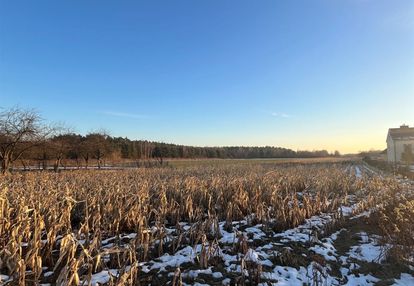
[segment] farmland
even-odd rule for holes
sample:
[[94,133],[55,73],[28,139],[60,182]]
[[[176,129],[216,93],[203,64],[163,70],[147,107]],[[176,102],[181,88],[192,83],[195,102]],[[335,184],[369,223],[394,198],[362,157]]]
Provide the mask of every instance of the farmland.
[[4,285],[33,285],[41,283],[55,285],[354,285],[403,285],[414,282],[413,254],[414,184],[410,180],[388,176],[359,161],[313,159],[308,161],[229,160],[224,163],[210,162],[172,163],[165,167],[145,168],[122,170],[74,170],[57,173],[47,172],[24,172],[5,175],[0,180],[0,280]]

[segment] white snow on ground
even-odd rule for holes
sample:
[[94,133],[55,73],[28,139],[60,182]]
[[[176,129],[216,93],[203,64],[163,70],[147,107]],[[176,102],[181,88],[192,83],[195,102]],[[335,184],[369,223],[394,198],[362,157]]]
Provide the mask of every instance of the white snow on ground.
[[247,261],[250,261],[256,263],[260,263],[259,258],[259,257],[258,253],[254,250],[250,248],[249,248],[244,258],[246,262]]
[[[236,233],[240,227],[247,225],[246,221],[236,222],[233,233],[225,232],[223,228],[224,222],[219,223],[223,236],[220,242],[220,246],[224,251],[220,254],[224,262],[225,270],[220,272],[214,271],[212,267],[205,269],[189,269],[181,268],[183,279],[196,279],[200,274],[211,276],[216,282],[221,281],[222,285],[231,285],[231,280],[225,276],[229,273],[241,275],[240,258],[244,257],[245,261],[250,261],[265,267],[261,275],[261,280],[267,280],[270,284],[264,282],[259,285],[293,285],[314,284],[316,280],[321,285],[373,285],[380,280],[369,274],[360,274],[356,275],[354,271],[360,269],[359,262],[380,262],[381,250],[377,243],[378,237],[364,232],[358,233],[360,240],[357,244],[353,246],[345,256],[338,256],[334,243],[342,231],[347,229],[342,229],[325,238],[310,240],[309,238],[315,228],[321,228],[332,219],[332,215],[324,214],[309,219],[299,226],[273,236],[276,240],[254,248],[250,247],[245,255],[239,254],[231,255],[227,250],[232,249],[236,241]],[[148,262],[143,262],[139,264],[142,272],[147,273],[154,269],[158,274],[163,272],[171,277],[174,270],[186,263],[197,265],[196,257],[201,252],[201,243],[193,247],[187,246],[178,251],[173,255],[167,254]],[[271,261],[272,257],[279,254],[282,249],[291,249],[288,244],[300,242],[311,243],[309,250],[324,257],[326,261],[326,267],[313,262],[306,267],[292,267],[276,265]],[[112,269],[103,271],[92,276],[92,285],[107,283],[110,279],[110,273],[116,277],[118,270]],[[270,238],[261,230],[262,224],[245,228],[244,234],[251,233],[257,235],[257,239]],[[400,279],[395,280],[395,285],[413,285],[414,277],[409,274],[402,274]],[[340,269],[341,277],[331,276],[329,263],[338,263],[342,265]],[[2,282],[9,277],[1,275]],[[188,284],[183,285],[204,285],[195,283]],[[109,238],[106,242],[111,243]]]
[[359,213],[359,214],[352,217],[351,220],[356,219],[363,217],[369,217],[374,210],[375,209],[369,209],[369,210]]
[[322,240],[326,241],[319,244],[308,248],[318,254],[322,255],[326,260],[331,261],[336,261],[338,260],[336,256],[336,250],[333,244],[334,240],[336,240],[336,239],[338,235],[342,230],[336,232],[329,237]]
[[[310,218],[305,220],[305,223],[295,228],[287,230],[281,233],[275,235],[275,237],[282,237],[281,242],[296,241],[305,243],[314,240],[314,234],[315,230],[321,230],[328,223],[332,222],[333,218],[333,214],[321,214],[317,216],[313,216]],[[352,215],[357,208],[357,204],[353,204],[350,206],[341,206],[338,208],[338,212],[342,212],[343,217],[348,217]],[[353,196],[347,196],[351,199],[353,199]]]
[[406,273],[402,273],[400,279],[395,279],[395,283],[392,285],[401,286],[410,286],[414,285],[414,277],[411,275]]
[[339,212],[343,212],[341,213],[345,216],[349,216],[352,215],[355,210],[356,210],[357,206],[355,203],[354,205],[348,206],[340,206],[338,209]]
[[259,227],[263,225],[256,225],[258,226],[246,228],[245,231],[245,232],[249,233],[253,233],[253,239],[259,239],[264,236],[265,236],[265,234]]
[[357,276],[353,274],[347,276],[348,282],[342,285],[353,286],[363,286],[375,285],[375,283],[381,280],[371,275],[362,275],[360,274]]
[[360,166],[355,166],[355,174],[357,178],[362,178],[362,173],[359,167]]
[[[299,270],[295,268],[291,267],[276,266],[273,270],[273,272],[266,272],[262,274],[262,278],[270,280],[274,280],[278,282],[271,285],[296,285],[301,286],[308,281],[307,271],[304,267],[300,267]],[[266,283],[262,283],[258,285],[264,285],[262,286],[269,285]]]
[[[206,269],[199,269],[186,271],[186,272],[182,274],[182,277],[185,278],[192,278],[192,279],[196,278],[201,274],[211,275],[214,278],[218,279],[223,278],[223,274],[220,272],[214,272],[212,271],[212,267],[210,267]],[[172,274],[171,272],[169,276],[173,276],[173,272]]]
[[117,276],[118,272],[119,271],[115,269],[111,269],[109,270],[105,270],[98,273],[92,275],[91,284],[93,286],[109,282],[111,277],[110,274],[112,274],[112,276]]
[[[341,232],[346,230],[342,229],[324,238],[318,238],[317,233],[323,230],[325,226],[334,220],[334,214],[326,214],[310,217],[302,224],[295,228],[271,235],[267,234],[262,230],[263,225],[248,226],[248,220],[236,221],[232,223],[231,231],[225,230],[225,222],[220,222],[219,227],[221,236],[219,240],[221,250],[220,255],[224,262],[225,270],[221,272],[214,272],[212,268],[194,270],[181,268],[183,278],[194,279],[201,274],[208,275],[225,285],[231,284],[231,280],[225,277],[229,273],[241,275],[240,259],[244,257],[244,261],[250,261],[267,268],[261,273],[261,278],[268,281],[273,285],[293,285],[314,284],[316,280],[321,285],[373,285],[380,280],[369,274],[365,275],[361,273],[357,275],[353,272],[360,268],[359,262],[382,262],[381,249],[377,242],[378,238],[363,232],[359,233],[360,241],[351,247],[348,253],[344,256],[339,256],[333,244]],[[141,270],[145,273],[155,269],[159,273],[168,271],[170,276],[175,268],[187,263],[197,264],[197,258],[201,250],[201,244],[192,247],[188,246],[183,248],[172,255],[166,254],[152,261],[140,263]],[[272,262],[274,257],[280,254],[283,248],[295,251],[288,245],[292,243],[299,243],[310,244],[309,250],[325,258],[327,264],[323,267],[314,262],[307,266],[298,268],[276,265]],[[357,198],[351,194],[347,199],[352,204],[339,207],[338,212],[351,219],[355,219],[365,216],[369,216],[372,210],[365,211],[355,215],[357,209]],[[232,251],[240,235],[254,238],[248,240],[248,244],[251,248],[253,240],[263,240],[267,238],[268,243],[249,249],[245,255],[237,254]],[[329,263],[341,263],[340,273],[343,277],[336,277],[329,274],[330,267]],[[409,274],[402,274],[396,285],[409,285],[414,277]],[[109,278],[102,273],[95,280]],[[191,229],[189,225],[182,225],[185,230]],[[361,172],[358,167],[355,173]],[[265,282],[260,285],[270,285]],[[198,283],[192,285],[203,285]],[[244,274],[248,275],[245,269]]]
[[224,228],[225,222],[221,222],[223,223],[219,223],[219,226],[222,237],[219,241],[221,243],[227,244],[235,242],[236,238],[236,233],[234,232],[230,232],[232,233],[227,232]]
[[0,274],[0,282],[8,281],[10,278],[10,277],[6,275]]
[[[263,283],[258,285],[302,285],[306,284],[315,285],[373,285],[380,280],[370,274],[354,274],[361,268],[361,264],[367,262],[381,263],[383,260],[381,248],[378,243],[378,237],[364,232],[358,233],[360,240],[344,255],[340,256],[335,248],[335,243],[342,231],[348,230],[342,229],[326,237],[323,237],[324,228],[336,218],[335,214],[324,213],[308,219],[302,224],[294,228],[278,233],[271,233],[260,224],[252,226],[248,224],[249,219],[232,222],[231,231],[226,231],[225,222],[219,222],[220,236],[218,240],[220,248],[217,255],[222,259],[224,269],[220,270],[210,266],[206,269],[195,269],[198,265],[198,259],[203,245],[188,246],[184,247],[172,254],[167,253],[156,259],[146,262],[139,262],[140,270],[145,273],[153,272],[171,277],[177,267],[181,267],[183,279],[191,280],[209,275],[215,282],[230,285],[233,281],[227,275],[236,276],[241,275],[241,260],[263,266],[261,277]],[[313,261],[309,265],[294,267],[283,266],[275,264],[275,257],[279,257],[283,252],[294,252],[294,245],[302,243],[311,252],[301,253],[304,258],[314,254],[325,259],[324,266]],[[358,214],[357,201],[356,195],[349,195],[348,200],[351,204],[340,206],[338,210],[345,218],[354,219],[370,216],[372,210],[364,211]],[[92,275],[92,285],[107,283],[110,279],[110,273],[114,276],[118,275],[118,270],[110,269]],[[414,285],[414,278],[411,274],[403,273],[400,278],[395,280],[395,285]],[[234,250],[240,236],[244,236],[248,243],[248,249],[245,255]],[[339,277],[333,276],[329,270],[333,269],[330,265],[340,263]],[[355,166],[354,168],[356,177],[360,178],[367,171],[363,167]],[[166,241],[173,239],[175,228],[164,228],[167,235]],[[109,238],[102,241],[103,248],[113,245],[115,238]],[[192,226],[188,223],[181,223],[182,231],[191,231]],[[133,239],[137,234],[134,233],[121,236],[121,240]],[[5,275],[0,275],[0,282],[10,278]],[[190,270],[182,265],[188,263],[194,265]],[[183,285],[209,285],[198,283],[188,283]],[[51,271],[44,273],[51,276]],[[244,274],[249,275],[245,268]],[[155,233],[158,229],[152,229]]]
[[287,230],[281,233],[275,235],[276,238],[281,238],[280,242],[285,243],[291,241],[301,242],[305,243],[311,241],[314,233],[313,229],[321,229],[323,226],[332,221],[333,216],[329,214],[322,214],[319,216],[314,216],[306,220],[305,223],[295,228]]
[[361,238],[362,242],[361,244],[356,246],[352,246],[350,251],[349,252],[349,257],[359,260],[369,262],[379,262],[383,261],[383,253],[381,247],[377,244],[377,240],[375,237],[369,236],[364,232],[359,233],[359,234]]
[[[194,250],[192,247],[188,246],[184,248],[175,253],[174,255],[170,255],[167,253],[157,259],[153,261],[153,263],[150,267],[150,269],[158,269],[161,271],[165,271],[167,266],[174,267],[178,267],[182,264],[188,262],[193,262]],[[197,247],[201,248],[201,244]]]
[[[381,248],[377,243],[378,237],[364,232],[358,233],[360,240],[356,245],[352,246],[346,256],[338,256],[334,243],[340,233],[347,230],[342,229],[325,238],[317,239],[311,239],[315,228],[320,229],[334,217],[329,214],[312,217],[297,227],[274,235],[275,241],[253,248],[249,248],[245,255],[240,254],[230,255],[226,249],[232,249],[237,239],[237,230],[248,222],[241,221],[234,224],[233,233],[223,230],[224,222],[219,223],[222,235],[220,247],[224,250],[221,254],[225,267],[225,272],[214,272],[212,268],[197,270],[190,270],[182,269],[182,278],[195,278],[202,273],[210,276],[215,279],[223,279],[222,284],[227,286],[231,282],[225,278],[226,272],[241,275],[240,260],[243,256],[245,261],[250,261],[268,268],[261,273],[261,278],[268,281],[273,285],[302,285],[319,281],[320,285],[373,285],[380,280],[370,274],[361,274],[356,275],[354,271],[359,269],[362,262],[381,262]],[[293,242],[311,243],[309,250],[324,257],[326,261],[326,266],[321,266],[314,262],[306,267],[291,267],[274,265],[270,259],[279,254],[282,249],[292,249],[288,245]],[[166,254],[155,260],[147,263],[141,263],[144,272],[154,269],[161,271],[166,271],[168,266],[177,267],[186,262],[196,263],[194,258],[201,252],[201,244],[193,248],[189,247],[184,248],[173,255]],[[257,235],[257,239],[270,238],[261,229],[263,225],[258,225],[244,228],[243,234],[251,233]],[[336,277],[329,274],[331,263],[341,263],[340,273],[342,273],[342,277]],[[400,283],[404,283],[413,277],[408,274],[402,276]],[[261,285],[270,285],[263,282]],[[347,211],[346,215],[351,214]]]
[[[338,280],[334,277],[329,276],[324,270],[317,265],[317,263],[313,263],[306,268],[304,267],[299,267],[299,269],[292,267],[280,266],[276,266],[273,270],[273,272],[266,272],[262,274],[262,278],[269,280],[273,280],[278,282],[271,283],[271,285],[295,285],[299,286],[308,285],[340,285]],[[264,283],[258,284],[264,286],[270,284]]]
[[[211,269],[211,267],[207,268],[209,269],[200,269],[192,270],[188,271],[182,275],[183,277],[196,278],[197,278],[199,274],[205,274],[212,275],[213,273]],[[173,273],[170,273],[170,276],[173,276]]]
[[43,274],[45,276],[43,277],[48,277],[53,275],[54,272],[53,271],[49,271]]

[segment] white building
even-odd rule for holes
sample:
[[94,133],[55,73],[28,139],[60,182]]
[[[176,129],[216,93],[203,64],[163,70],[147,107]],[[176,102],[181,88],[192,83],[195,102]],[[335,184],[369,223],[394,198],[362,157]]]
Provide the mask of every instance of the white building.
[[414,128],[410,127],[407,125],[403,125],[398,128],[390,128],[388,132],[387,141],[387,154],[388,162],[393,163],[403,163],[402,154],[409,149],[414,153]]

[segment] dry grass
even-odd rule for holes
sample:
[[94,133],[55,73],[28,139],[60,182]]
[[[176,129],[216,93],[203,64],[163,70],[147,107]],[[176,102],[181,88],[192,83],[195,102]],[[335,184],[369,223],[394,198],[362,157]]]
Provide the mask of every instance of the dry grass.
[[392,262],[402,263],[405,262],[413,261],[414,257],[414,197],[412,193],[411,195],[390,195],[386,204],[382,205],[378,212],[376,217],[378,225],[382,233],[383,239],[383,244],[386,248],[388,260]]
[[[93,274],[106,269],[120,269],[120,273],[110,281],[111,285],[146,284],[139,271],[138,262],[156,258],[167,252],[172,253],[186,245],[202,244],[202,251],[198,258],[199,266],[205,268],[213,263],[219,247],[217,240],[220,236],[218,221],[225,221],[230,229],[233,221],[248,218],[251,224],[261,223],[276,231],[295,227],[311,216],[323,212],[335,212],[340,204],[344,203],[348,194],[357,194],[363,189],[366,199],[359,207],[364,209],[373,205],[380,199],[379,191],[397,187],[395,182],[376,177],[360,179],[343,175],[349,165],[345,163],[334,163],[281,166],[270,164],[253,163],[238,165],[190,167],[180,169],[164,168],[121,171],[74,171],[57,174],[51,173],[24,173],[0,178],[0,272],[12,276],[16,284],[56,281],[62,285],[78,285],[82,280],[87,286]],[[102,248],[102,239],[114,237],[114,245],[109,248]],[[172,280],[173,285],[181,285],[181,272],[178,268]],[[167,239],[166,227],[176,227],[174,239]],[[137,235],[126,243],[120,235],[133,232]],[[188,232],[181,229],[179,222],[192,223]],[[242,237],[238,243],[239,251],[247,252]],[[261,272],[247,263],[247,268],[257,274]],[[51,270],[55,273],[45,278],[44,273]]]

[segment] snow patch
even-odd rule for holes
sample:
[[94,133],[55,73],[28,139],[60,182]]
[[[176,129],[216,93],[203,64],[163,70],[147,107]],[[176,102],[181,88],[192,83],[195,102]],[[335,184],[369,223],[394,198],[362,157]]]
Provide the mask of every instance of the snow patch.
[[414,285],[414,276],[411,275],[406,273],[402,273],[400,277],[400,279],[395,279],[394,284],[392,285],[401,286],[407,286]]

